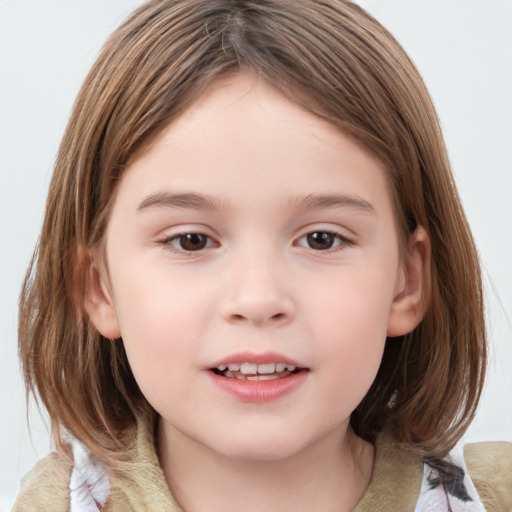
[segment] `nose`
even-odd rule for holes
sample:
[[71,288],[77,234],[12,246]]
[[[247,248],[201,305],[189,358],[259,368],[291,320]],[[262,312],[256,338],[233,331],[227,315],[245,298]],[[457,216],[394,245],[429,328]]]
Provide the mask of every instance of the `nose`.
[[273,262],[260,258],[257,262],[244,260],[237,265],[237,269],[230,273],[227,293],[222,305],[222,315],[225,320],[231,323],[244,323],[256,325],[284,325],[291,321],[294,315],[295,307],[289,288],[290,283],[286,278],[285,272]]

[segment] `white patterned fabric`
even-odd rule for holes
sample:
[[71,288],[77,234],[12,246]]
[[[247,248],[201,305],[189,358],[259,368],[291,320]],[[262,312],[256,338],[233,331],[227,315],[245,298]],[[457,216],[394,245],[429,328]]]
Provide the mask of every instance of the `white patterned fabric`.
[[88,452],[81,443],[75,440],[72,444],[74,463],[69,484],[70,494],[70,512],[99,512],[110,495],[110,487],[108,475],[104,467],[93,460]]
[[485,508],[481,502],[466,469],[463,456],[461,451],[454,451],[449,460],[464,471],[463,488],[464,492],[459,494],[451,492],[441,483],[435,484],[439,479],[439,475],[438,471],[432,468],[428,464],[424,464],[424,469],[419,499],[414,512],[485,512]]

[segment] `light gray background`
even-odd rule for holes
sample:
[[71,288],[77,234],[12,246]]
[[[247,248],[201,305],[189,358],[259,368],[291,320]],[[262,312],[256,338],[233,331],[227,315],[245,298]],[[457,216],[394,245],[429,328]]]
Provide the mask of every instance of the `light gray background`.
[[[141,1],[133,0],[0,0],[0,305],[0,376],[0,511],[9,510],[18,489],[20,479],[50,448],[48,432],[34,408],[30,409],[31,437],[27,428],[25,398],[18,365],[16,340],[17,300],[21,282],[40,228],[46,193],[57,148],[76,93],[106,36]],[[480,250],[485,273],[491,352],[490,373],[483,402],[465,440],[512,439],[512,273],[511,269],[512,255],[512,0],[360,0],[363,5],[392,31],[414,59],[426,81],[439,111],[459,189]]]

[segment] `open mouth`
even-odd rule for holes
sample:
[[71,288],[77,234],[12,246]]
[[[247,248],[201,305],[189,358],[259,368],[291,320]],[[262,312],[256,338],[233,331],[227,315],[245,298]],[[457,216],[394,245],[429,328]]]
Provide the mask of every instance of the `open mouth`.
[[215,374],[223,377],[249,381],[267,381],[285,378],[291,375],[298,373],[302,369],[295,366],[282,363],[272,363],[256,364],[244,362],[242,363],[231,363],[227,365],[222,364],[210,370]]

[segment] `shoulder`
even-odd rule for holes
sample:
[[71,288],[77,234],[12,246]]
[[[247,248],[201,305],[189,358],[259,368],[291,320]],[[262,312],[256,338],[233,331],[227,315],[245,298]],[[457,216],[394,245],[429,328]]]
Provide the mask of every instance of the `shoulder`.
[[508,443],[484,443],[466,446],[464,457],[461,448],[456,449],[445,460],[435,464],[425,461],[421,455],[410,450],[388,436],[383,436],[377,440],[375,465],[372,479],[368,488],[354,512],[376,512],[393,512],[407,510],[418,512],[446,511],[461,512],[512,512],[512,445]]
[[71,446],[67,445],[60,450],[52,453],[37,463],[33,470],[23,479],[20,492],[14,506],[14,512],[42,512],[97,511],[104,506],[110,494],[109,476],[104,466],[95,459],[86,448],[77,441],[73,441]]
[[[454,450],[447,459],[452,467],[448,471],[441,465],[432,466],[426,462],[422,489],[416,511],[444,510],[441,503],[450,503],[449,510],[460,511],[512,512],[512,444],[505,442],[485,442],[466,445],[463,451],[459,449]],[[458,475],[456,468],[461,469]]]
[[66,450],[59,450],[50,454],[45,458],[39,461],[31,471],[22,481],[21,488],[14,506],[13,512],[42,512],[46,511],[59,512],[66,512],[70,509],[69,492],[69,482],[73,464],[73,460],[70,452]]
[[467,469],[473,483],[487,512],[497,512],[512,511],[512,443],[504,442],[481,442],[467,445],[464,449],[464,457]]

